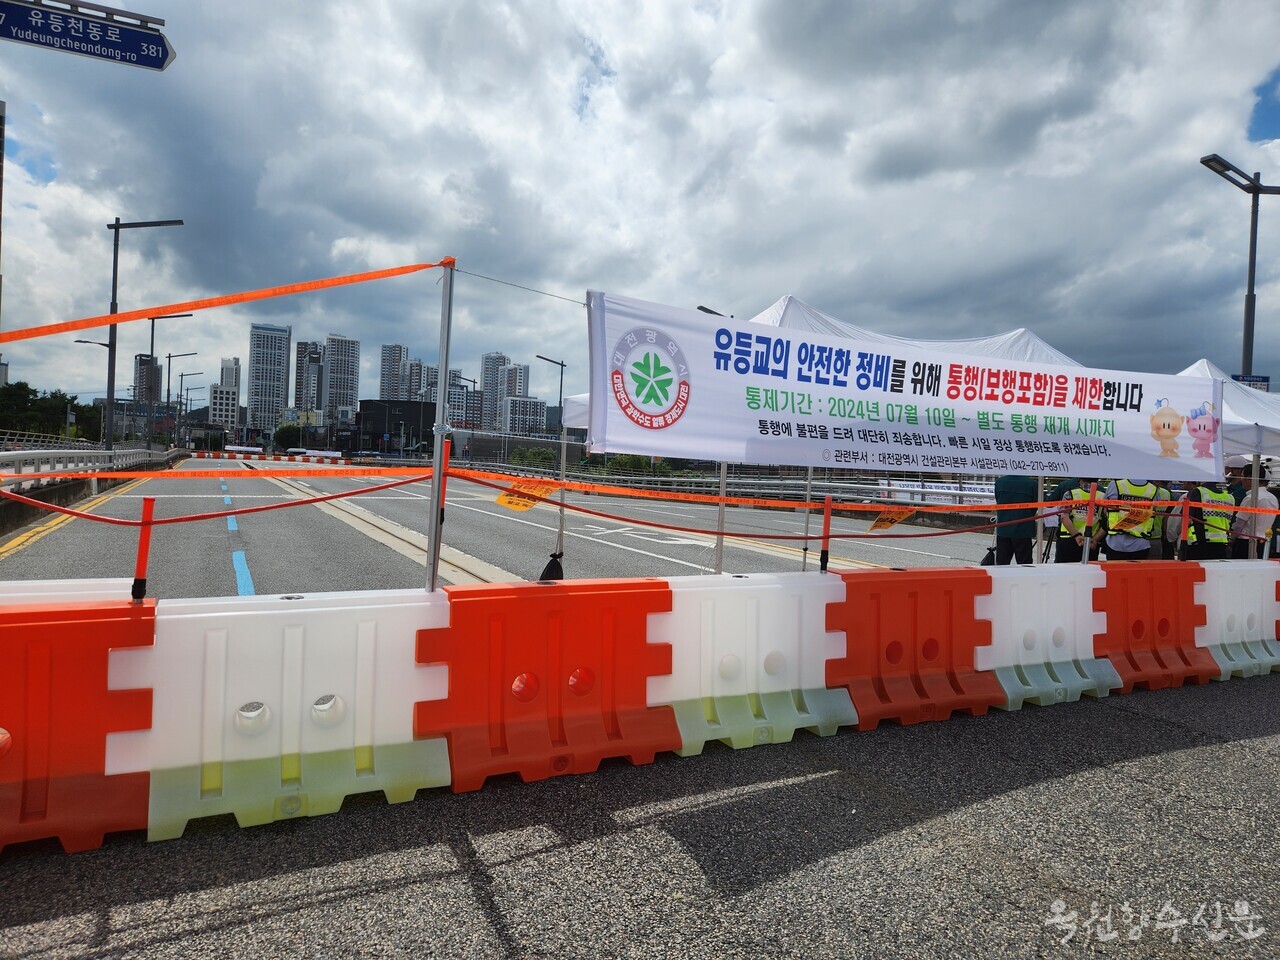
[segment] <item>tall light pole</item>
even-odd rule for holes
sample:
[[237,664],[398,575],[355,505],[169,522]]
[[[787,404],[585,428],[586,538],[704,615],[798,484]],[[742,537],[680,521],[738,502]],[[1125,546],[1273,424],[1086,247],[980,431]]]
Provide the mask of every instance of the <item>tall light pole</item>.
[[559,402],[559,419],[563,432],[563,378],[566,365],[565,361],[553,360],[542,355],[535,355],[536,357],[559,367],[560,371]]
[[[153,391],[149,372],[147,384],[148,421],[147,447],[150,451],[154,429],[155,409],[157,401],[158,387],[158,381],[154,386]],[[156,360],[155,349],[155,322],[159,319],[165,319],[189,317],[194,314],[188,313],[161,315],[150,318],[150,339],[149,358],[153,367]]]
[[1244,320],[1241,374],[1247,376],[1252,375],[1252,368],[1256,299],[1254,290],[1256,267],[1258,213],[1259,209],[1259,196],[1265,194],[1280,194],[1280,186],[1270,186],[1260,183],[1260,173],[1256,172],[1251,176],[1215,153],[1201,158],[1201,163],[1209,169],[1251,196],[1251,212],[1250,241],[1246,293],[1244,311]]
[[[186,376],[199,376],[204,372],[183,372],[179,374],[180,383],[179,396],[179,405],[185,423],[185,416],[186,408],[184,400],[185,396],[184,387],[184,381]],[[177,417],[175,417],[174,435],[175,435],[174,445],[176,446],[179,438],[179,431]]]
[[557,541],[555,550],[540,576],[539,580],[563,580],[563,568],[561,562],[564,551],[563,543],[564,539],[565,515],[564,511],[565,495],[563,484],[566,478],[567,456],[567,437],[563,413],[563,377],[566,363],[539,355],[534,355],[539,359],[558,366],[560,370],[559,405],[560,447],[560,475],[561,487],[559,493],[560,504],[559,509]]
[[[105,409],[101,423],[100,436],[100,443],[104,442],[106,424],[111,423],[114,429],[114,424],[113,420],[108,420]],[[76,339],[74,343],[91,344],[98,345],[109,350],[111,345],[107,342],[82,339]],[[112,449],[112,446],[108,444],[103,448],[108,450]],[[114,398],[110,401],[114,403]]]
[[[183,225],[183,220],[146,221],[138,222],[122,222],[117,216],[113,223],[107,225],[107,229],[113,231],[113,248],[112,281],[110,311],[112,315],[118,313],[117,293],[118,289],[118,270],[120,231],[125,229]],[[108,349],[108,367],[106,427],[106,450],[110,452],[113,448],[115,380],[117,329],[115,323],[109,326]]]
[[184,389],[184,427],[185,437],[184,441],[187,445],[191,443],[191,435],[189,418],[190,400],[190,396],[192,392],[198,392],[206,388],[195,386]]
[[[171,381],[172,359],[187,357],[198,355],[198,352],[187,352],[189,353],[171,354],[166,354],[166,406],[169,410],[169,414],[173,415],[173,411],[171,397]],[[177,419],[175,414],[174,423],[174,430],[173,434],[175,445],[176,443]]]

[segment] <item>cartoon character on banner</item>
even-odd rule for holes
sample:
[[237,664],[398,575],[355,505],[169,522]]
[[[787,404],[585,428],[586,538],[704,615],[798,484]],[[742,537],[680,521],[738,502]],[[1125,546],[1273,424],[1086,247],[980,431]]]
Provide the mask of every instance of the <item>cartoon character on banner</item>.
[[1160,457],[1179,458],[1177,438],[1187,418],[1179,414],[1171,405],[1167,398],[1156,400],[1155,411],[1150,417],[1151,435],[1160,445]]
[[1213,403],[1206,402],[1192,409],[1186,420],[1186,430],[1191,439],[1196,458],[1213,458],[1212,444],[1217,439],[1221,424],[1221,419],[1213,415]]

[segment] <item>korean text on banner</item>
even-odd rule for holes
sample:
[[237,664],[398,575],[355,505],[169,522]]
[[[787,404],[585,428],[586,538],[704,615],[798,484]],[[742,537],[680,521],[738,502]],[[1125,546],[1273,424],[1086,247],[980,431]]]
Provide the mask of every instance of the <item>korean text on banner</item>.
[[900,348],[735,320],[589,290],[587,300],[591,358],[590,434],[593,452],[630,453],[718,461],[937,473],[1054,475],[1203,481],[1221,478],[1221,380],[1124,372],[959,356],[908,347]]

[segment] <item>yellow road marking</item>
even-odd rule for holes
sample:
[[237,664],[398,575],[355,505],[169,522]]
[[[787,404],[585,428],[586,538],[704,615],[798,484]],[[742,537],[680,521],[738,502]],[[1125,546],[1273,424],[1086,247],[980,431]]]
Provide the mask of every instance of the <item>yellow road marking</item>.
[[[58,514],[52,518],[25,532],[19,534],[0,547],[0,561],[36,542],[45,536],[77,518],[66,514]],[[148,481],[143,478],[125,484],[113,491],[100,495],[77,509],[82,512],[90,512],[112,499],[135,489]]]

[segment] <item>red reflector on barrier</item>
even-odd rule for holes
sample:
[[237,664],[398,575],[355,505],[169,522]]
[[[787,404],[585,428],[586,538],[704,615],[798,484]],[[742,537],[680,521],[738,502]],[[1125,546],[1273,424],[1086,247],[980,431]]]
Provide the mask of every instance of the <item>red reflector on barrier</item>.
[[991,644],[991,622],[975,620],[974,597],[990,593],[990,579],[984,571],[968,569],[840,572],[847,588],[844,602],[827,604],[827,630],[846,632],[847,656],[827,661],[827,687],[846,686],[855,706],[861,730],[874,729],[883,718],[910,724],[925,720],[942,720],[958,709],[978,715],[1006,702],[1006,695],[995,674],[975,669],[975,647]]
[[1094,590],[1094,609],[1106,614],[1106,632],[1095,637],[1095,656],[1109,658],[1123,682],[1121,692],[1129,693],[1137,686],[1154,689],[1181,685],[1188,680],[1203,684],[1223,672],[1208,649],[1195,646],[1195,630],[1206,623],[1206,609],[1195,601],[1194,584],[1204,581],[1204,570],[1198,563],[1166,561],[1115,562],[1101,564],[1106,577],[1105,586]]
[[145,729],[151,725],[151,690],[111,690],[107,688],[109,651],[114,648],[150,646],[154,638],[155,601],[135,605],[128,601],[0,608],[0,727],[7,735],[7,750],[0,743],[0,845],[57,836],[68,853],[100,846],[105,832],[147,828],[150,774],[142,773],[105,776],[106,736],[112,732]]
[[671,672],[671,645],[647,643],[647,615],[671,610],[671,591],[664,580],[575,581],[446,587],[450,608],[450,626],[417,633],[417,663],[446,663],[449,670],[448,698],[414,704],[414,738],[446,737],[454,791],[477,790],[488,776],[516,772],[526,781],[595,770],[603,758],[625,756],[634,764],[652,762],[655,752],[680,749],[681,740],[671,707],[647,707],[647,677]]

